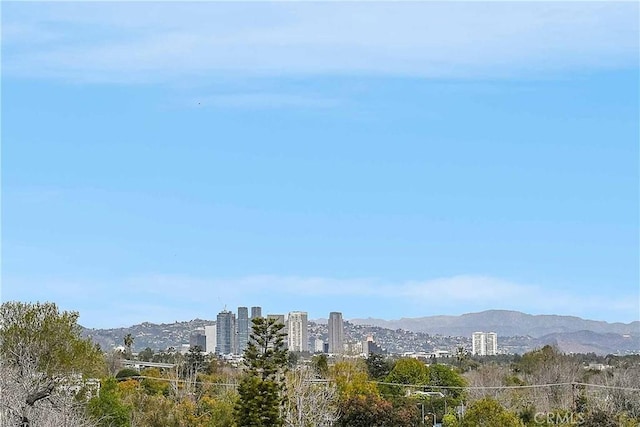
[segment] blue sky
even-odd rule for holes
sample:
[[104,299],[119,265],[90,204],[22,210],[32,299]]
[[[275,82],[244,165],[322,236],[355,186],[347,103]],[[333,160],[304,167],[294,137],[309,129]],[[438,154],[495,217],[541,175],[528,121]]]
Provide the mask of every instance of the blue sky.
[[327,317],[329,311],[342,311],[346,319],[369,316],[388,319],[471,312],[495,308],[627,322],[639,319],[639,12],[637,3],[189,3],[2,3],[2,300],[53,301],[65,309],[79,310],[84,326],[101,327],[213,317],[224,307],[260,305],[268,312],[308,311],[310,318]]

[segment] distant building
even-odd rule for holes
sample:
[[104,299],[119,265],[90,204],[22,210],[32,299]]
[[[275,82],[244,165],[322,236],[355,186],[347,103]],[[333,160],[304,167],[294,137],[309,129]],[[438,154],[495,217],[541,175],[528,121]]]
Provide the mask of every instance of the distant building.
[[300,352],[304,351],[308,351],[308,317],[306,312],[295,311],[297,312],[290,312],[287,321],[287,331],[288,347],[289,351],[296,351]]
[[205,350],[206,353],[216,353],[217,333],[217,328],[215,324],[210,326],[205,326],[206,347]]
[[286,325],[285,319],[285,315],[281,314],[269,314],[268,316],[267,314],[267,319],[273,319],[277,321],[275,322],[282,324],[282,325]]
[[486,335],[486,354],[489,355],[497,355],[498,351],[497,350],[497,333],[493,332],[488,332]]
[[[268,316],[267,314],[267,319],[271,319],[275,320],[277,324],[280,324],[284,326],[282,330],[280,330],[286,334],[287,334],[287,324],[285,320],[285,315],[281,314],[269,314]],[[288,345],[288,341],[286,337],[285,336],[284,343],[286,347]]]
[[344,352],[345,354],[354,355],[361,355],[363,352],[363,343],[360,339],[356,341],[350,341],[346,342],[344,348]]
[[385,352],[374,340],[372,336],[368,336],[362,343],[362,353],[365,357],[369,357],[369,355],[374,354],[384,354]]
[[262,317],[262,308],[258,306],[253,306],[255,307],[251,307],[251,316],[250,318],[251,320],[257,318]]
[[486,336],[484,332],[474,332],[472,335],[472,355],[486,355]]
[[318,353],[322,353],[324,350],[324,344],[323,340],[319,338],[315,338],[314,345],[314,352]]
[[216,325],[217,329],[216,334],[216,354],[237,354],[236,325],[236,321],[235,314],[229,311],[225,310],[218,314]]
[[204,328],[200,328],[193,331],[190,336],[190,340],[189,344],[190,348],[199,347],[202,352],[206,351],[206,336]]
[[249,335],[249,322],[248,307],[238,307],[237,328],[237,335],[238,345],[237,352],[240,354],[244,353],[248,345]]
[[343,353],[344,349],[344,326],[342,317],[342,313],[338,312],[331,312],[329,316],[328,323],[328,352],[334,354],[339,354]]
[[474,332],[472,335],[472,354],[484,356],[485,355],[497,355],[497,334],[494,332]]

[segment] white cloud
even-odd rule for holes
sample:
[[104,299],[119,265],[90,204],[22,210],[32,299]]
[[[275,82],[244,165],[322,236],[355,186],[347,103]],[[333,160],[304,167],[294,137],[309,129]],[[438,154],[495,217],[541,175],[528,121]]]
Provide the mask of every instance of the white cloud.
[[[307,310],[312,318],[323,317],[331,310],[343,311],[346,318],[365,317],[394,318],[446,314],[459,314],[490,309],[512,309],[534,314],[552,314],[575,315],[596,320],[623,321],[638,320],[638,296],[628,295],[613,296],[592,292],[586,293],[518,283],[486,276],[466,275],[419,281],[388,282],[373,278],[340,279],[334,278],[263,275],[234,278],[211,278],[171,275],[147,275],[106,282],[90,281],[68,281],[41,279],[5,279],[4,299],[58,302],[64,308],[79,311],[87,325],[114,326],[130,324],[147,320],[157,322],[192,319],[196,317],[211,318],[224,306],[261,305],[274,312],[285,312],[296,309]],[[603,318],[606,313],[611,317]]]
[[354,74],[436,77],[496,77],[591,68],[638,66],[638,5],[634,3],[385,3],[286,3],[280,3],[104,4],[49,4],[43,7],[13,5],[4,11],[3,25],[15,30],[3,32],[3,72],[8,75],[60,78],[73,81],[148,82],[193,78],[209,79],[217,75],[246,76],[265,75],[278,76]]
[[261,108],[330,108],[338,106],[341,102],[337,99],[333,99],[316,95],[291,94],[287,93],[270,93],[258,92],[256,93],[241,93],[219,94],[202,97],[192,102],[191,105],[201,107],[228,108],[248,109]]

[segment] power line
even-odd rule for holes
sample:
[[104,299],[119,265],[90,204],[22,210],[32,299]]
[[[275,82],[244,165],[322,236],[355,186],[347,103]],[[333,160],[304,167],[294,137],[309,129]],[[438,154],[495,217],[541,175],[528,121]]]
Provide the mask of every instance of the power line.
[[605,385],[586,383],[574,382],[554,383],[523,385],[497,386],[451,386],[429,385],[406,384],[402,383],[394,383],[378,381],[369,381],[372,383],[384,385],[419,388],[462,390],[490,390],[513,389],[524,389],[539,388],[563,386],[575,386],[573,385],[619,390],[636,392],[640,392],[640,388],[634,388]]
[[[552,383],[523,385],[497,386],[452,386],[430,385],[425,385],[385,382],[381,381],[368,381],[372,383],[383,385],[416,388],[441,389],[452,390],[491,390],[514,389],[526,389],[569,386],[581,386],[633,392],[640,392],[640,388],[625,387],[606,385],[577,382]],[[194,381],[139,375],[137,376],[126,377],[126,379],[146,379],[171,382],[232,387],[237,387],[239,383],[224,383],[214,382]],[[330,383],[330,380],[309,380],[310,383]]]

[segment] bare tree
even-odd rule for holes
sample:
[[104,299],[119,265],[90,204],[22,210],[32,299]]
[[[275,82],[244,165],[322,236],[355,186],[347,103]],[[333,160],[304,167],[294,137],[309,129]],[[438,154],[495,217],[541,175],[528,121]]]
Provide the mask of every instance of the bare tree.
[[636,419],[640,418],[640,366],[617,366],[598,373],[599,374],[591,376],[590,382],[604,387],[589,387],[586,391],[587,403],[591,408],[603,411],[607,413],[623,414]]
[[97,373],[103,362],[101,354],[91,341],[80,338],[80,329],[77,323],[78,314],[71,312],[59,312],[56,304],[27,304],[16,302],[5,302],[0,307],[0,414],[2,414],[2,425],[27,427],[31,425],[38,426],[81,426],[85,424],[75,406],[73,397],[80,387],[81,374]]
[[41,427],[89,427],[95,425],[85,415],[81,404],[74,398],[77,388],[71,383],[49,378],[37,369],[35,362],[23,363],[21,367],[12,366],[3,359],[0,365],[0,427],[25,427],[31,425]]
[[338,394],[336,386],[326,380],[317,380],[311,369],[301,369],[289,373],[286,382],[286,395],[284,409],[284,418],[286,427],[332,427],[339,417],[338,402]]

